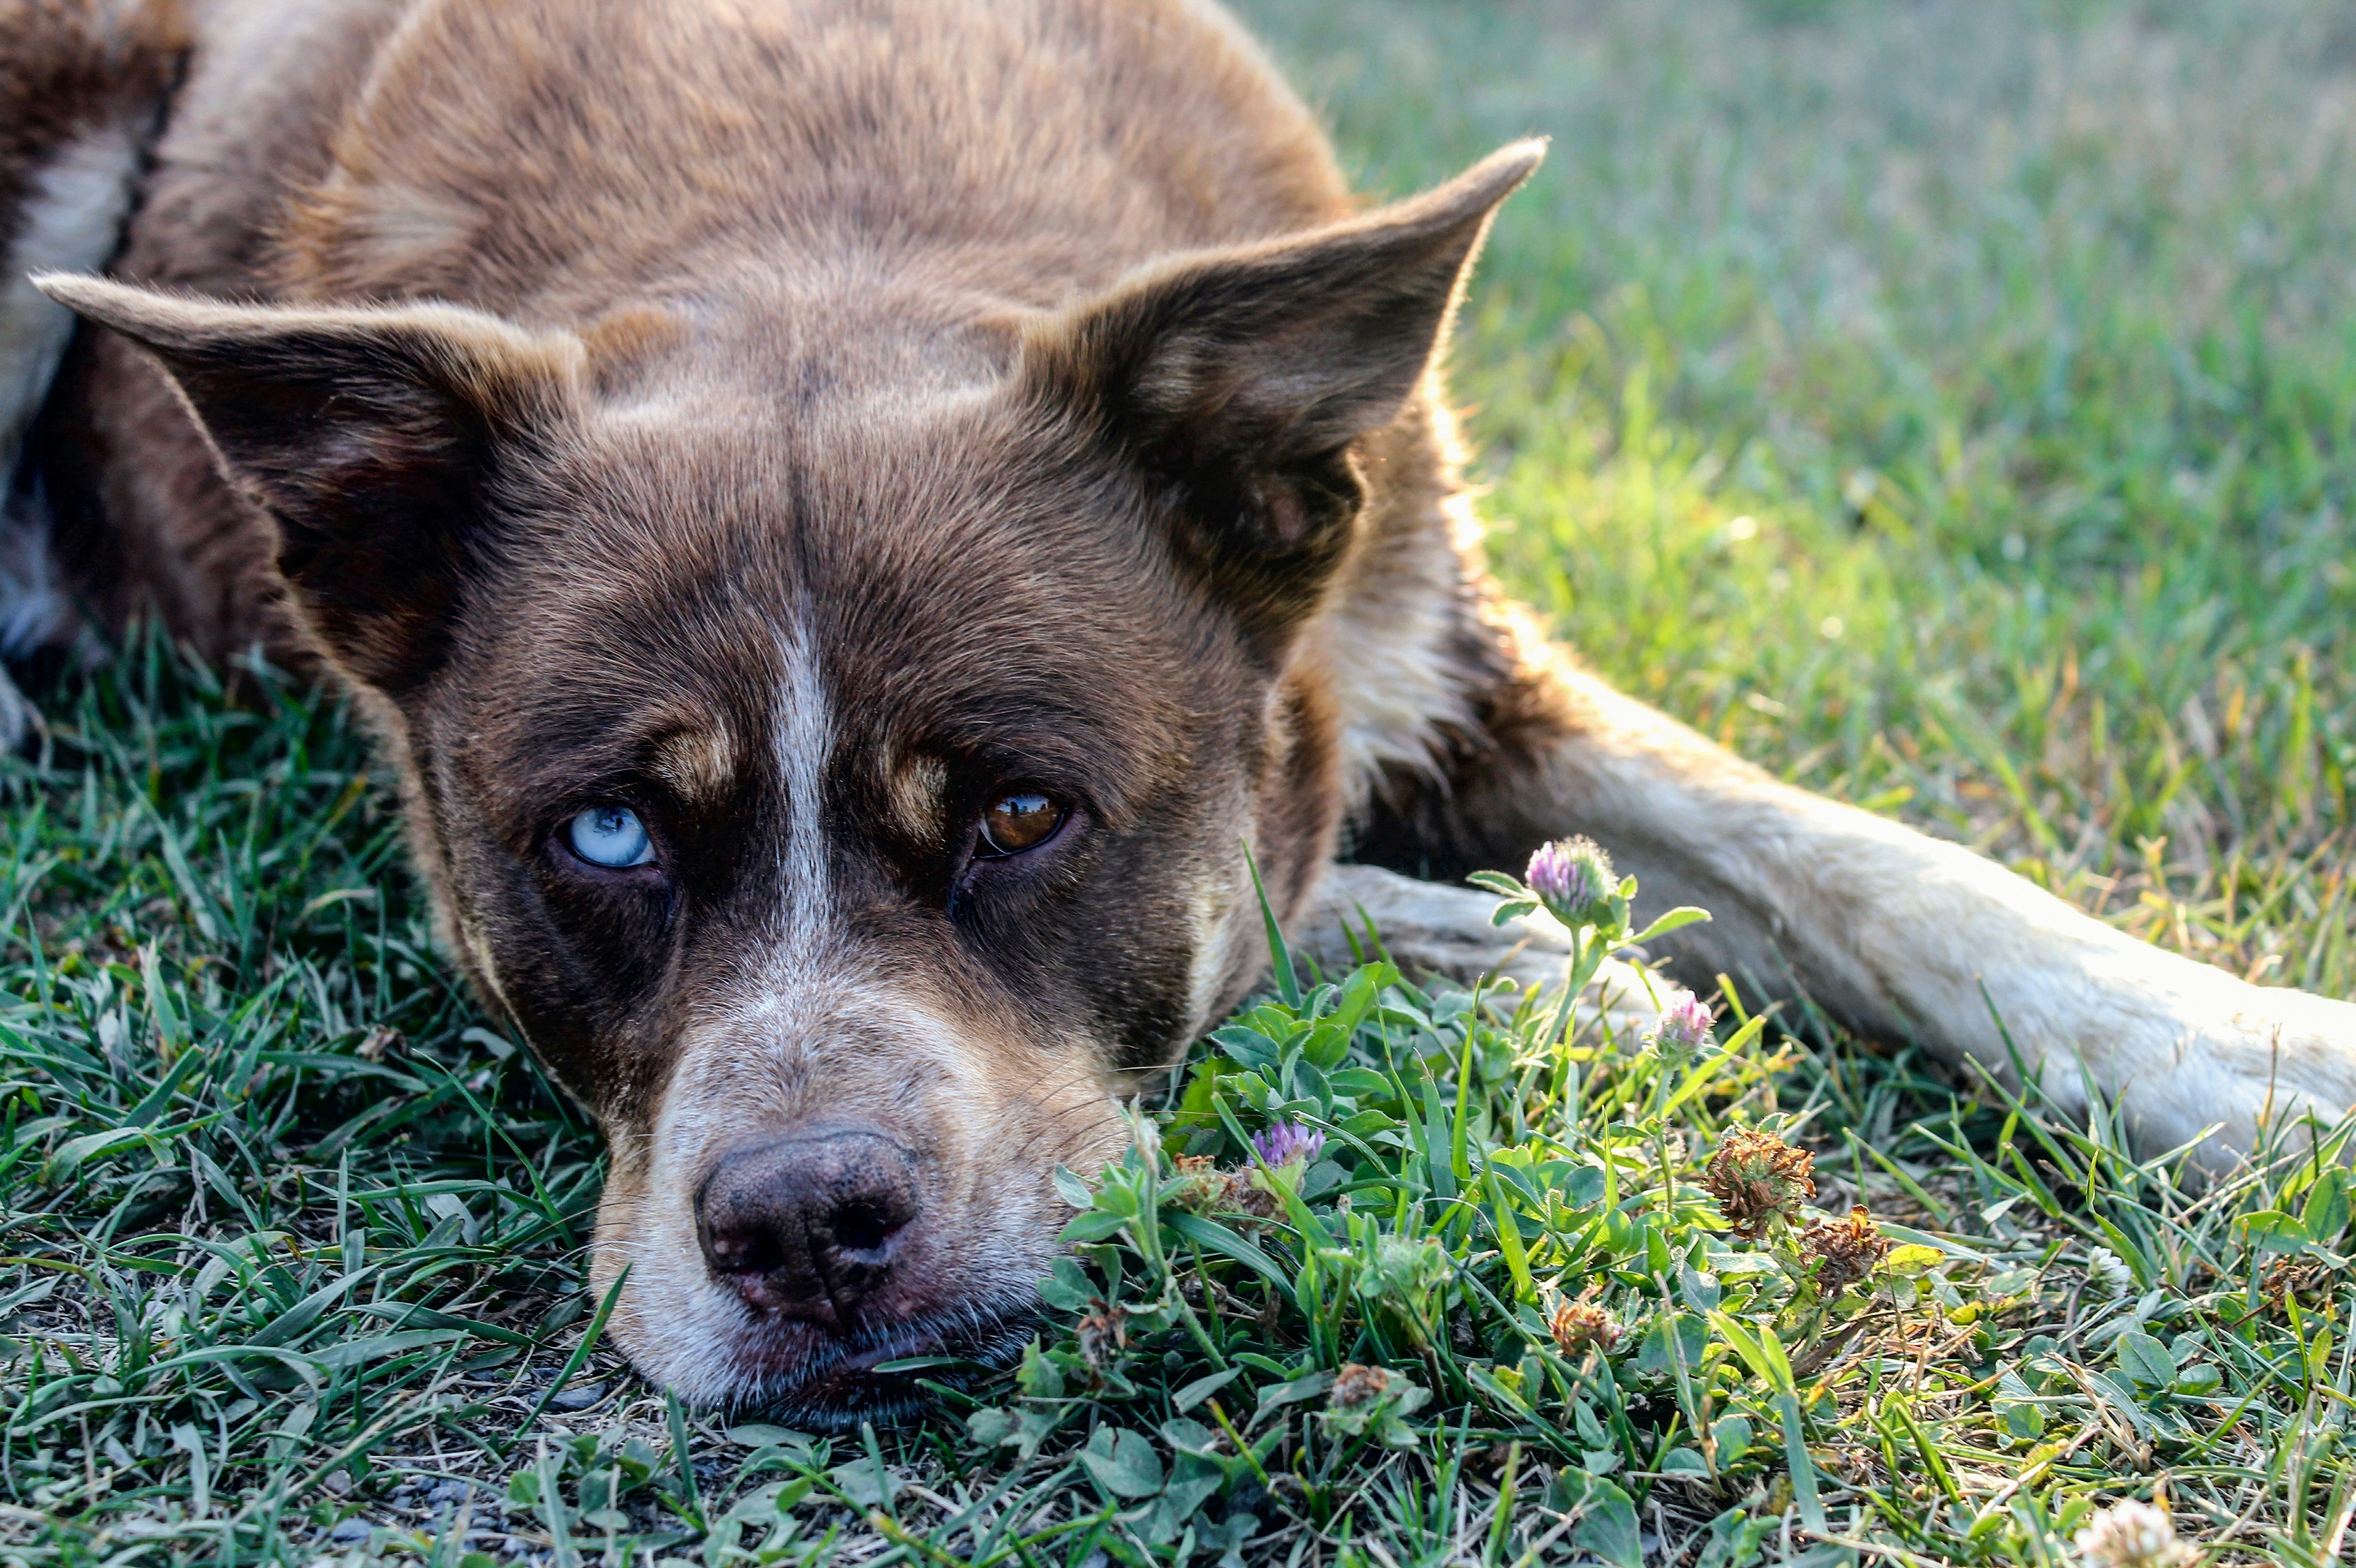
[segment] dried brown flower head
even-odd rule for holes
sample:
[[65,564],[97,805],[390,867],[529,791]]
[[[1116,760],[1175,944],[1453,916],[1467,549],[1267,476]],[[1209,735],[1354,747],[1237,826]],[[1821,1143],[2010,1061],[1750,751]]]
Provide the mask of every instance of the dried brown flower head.
[[2286,1301],[2296,1299],[2304,1307],[2319,1305],[2331,1282],[2328,1266],[2316,1260],[2300,1261],[2286,1257],[2276,1260],[2259,1283],[2267,1310],[2277,1316],[2287,1316]]
[[1175,1173],[1162,1192],[1162,1203],[1195,1213],[1208,1214],[1217,1208],[1226,1187],[1226,1176],[1216,1169],[1215,1158],[1205,1155],[1179,1155],[1174,1160]]
[[1600,1293],[1600,1283],[1590,1283],[1577,1300],[1561,1299],[1557,1302],[1548,1318],[1548,1330],[1565,1355],[1576,1357],[1591,1346],[1607,1352],[1617,1343],[1622,1328],[1594,1298]]
[[1868,1277],[1890,1251],[1893,1244],[1881,1234],[1866,1207],[1857,1204],[1846,1219],[1813,1224],[1804,1229],[1800,1240],[1804,1256],[1812,1264],[1816,1283],[1828,1298]]
[[1256,1167],[1245,1167],[1226,1174],[1221,1203],[1223,1208],[1261,1219],[1271,1219],[1280,1213],[1282,1206],[1279,1197],[1267,1184],[1267,1177]]
[[1390,1387],[1391,1376],[1385,1369],[1354,1363],[1344,1363],[1329,1393],[1329,1404],[1337,1408],[1354,1407],[1381,1397]]
[[1772,1220],[1779,1217],[1788,1223],[1796,1219],[1802,1204],[1817,1191],[1812,1175],[1813,1155],[1793,1147],[1772,1133],[1746,1129],[1731,1133],[1710,1160],[1702,1182],[1717,1201],[1736,1235],[1755,1240],[1764,1235]]
[[1091,1304],[1091,1311],[1081,1318],[1076,1326],[1077,1348],[1082,1357],[1091,1368],[1101,1369],[1112,1362],[1127,1347],[1126,1312],[1099,1299]]
[[1206,1216],[1217,1212],[1240,1213],[1262,1219],[1272,1218],[1280,1211],[1280,1201],[1261,1181],[1256,1166],[1226,1171],[1217,1169],[1214,1157],[1181,1155],[1175,1159],[1175,1173],[1162,1193],[1162,1203]]

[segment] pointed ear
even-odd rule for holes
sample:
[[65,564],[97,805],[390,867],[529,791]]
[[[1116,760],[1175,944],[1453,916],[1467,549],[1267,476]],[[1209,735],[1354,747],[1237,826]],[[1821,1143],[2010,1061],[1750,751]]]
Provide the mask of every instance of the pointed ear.
[[1337,559],[1364,497],[1348,448],[1398,417],[1440,349],[1464,278],[1496,206],[1528,177],[1544,155],[1541,142],[1511,145],[1436,190],[1318,231],[1233,249],[1179,256],[1143,269],[1109,292],[1032,328],[1024,345],[1024,370],[1033,394],[1129,451],[1156,481],[1174,487],[1183,516],[1180,547],[1250,607],[1285,618]]
[[480,312],[437,305],[358,308],[282,308],[233,305],[139,289],[88,277],[48,274],[32,281],[51,297],[142,345],[177,383],[231,481],[276,523],[276,560],[299,618],[330,660],[354,678],[397,696],[426,678],[439,663],[473,563],[483,550],[489,491],[502,461],[562,421],[578,393],[582,347],[568,335],[531,334]]

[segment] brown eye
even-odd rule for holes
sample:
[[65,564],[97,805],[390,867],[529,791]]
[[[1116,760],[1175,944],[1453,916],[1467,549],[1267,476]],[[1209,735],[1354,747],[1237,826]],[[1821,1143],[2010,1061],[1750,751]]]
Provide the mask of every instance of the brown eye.
[[983,815],[980,834],[986,854],[1010,855],[1033,848],[1052,837],[1066,818],[1066,810],[1053,799],[1038,791],[1023,790],[1006,794],[992,801]]

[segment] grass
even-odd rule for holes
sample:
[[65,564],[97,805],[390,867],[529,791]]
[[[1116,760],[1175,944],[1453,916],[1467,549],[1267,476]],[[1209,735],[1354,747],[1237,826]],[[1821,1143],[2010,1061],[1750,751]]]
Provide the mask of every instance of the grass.
[[1555,136],[1549,163],[1499,219],[1456,361],[1486,462],[1498,565],[1604,673],[1796,780],[1965,839],[2151,939],[2313,990],[2350,993],[2351,778],[2356,775],[2356,320],[2346,309],[2356,248],[2356,31],[2337,7],[2304,4],[1751,3],[1436,5],[1373,3],[1256,7],[1371,188],[1404,193],[1534,129]]
[[[1034,1354],[914,1429],[824,1440],[677,1408],[611,1357],[580,1276],[596,1143],[454,984],[400,867],[399,832],[338,704],[264,677],[241,703],[149,645],[47,692],[48,749],[1,766],[0,1561],[844,1563],[1431,1564],[2065,1562],[2098,1505],[2161,1493],[2211,1562],[2319,1564],[2340,1556],[2351,1520],[2348,1182],[2308,1144],[2204,1193],[2037,1104],[1956,1091],[1910,1054],[1862,1049],[1804,1014],[1759,1028],[1731,997],[1708,1050],[1601,1040],[1513,997],[1422,992],[1381,970],[1293,978],[1209,1040],[1082,1208]],[[1550,165],[1500,222],[1458,353],[1504,572],[1610,675],[1795,779],[1976,843],[2139,934],[2267,979],[2351,995],[2356,341],[2347,316],[2356,37],[2333,7],[2287,4],[1367,4],[1250,6],[1374,188],[1406,191],[1529,129],[1556,134]],[[1728,1137],[1763,1130],[1814,1155],[1815,1213],[1735,1235],[1708,1176]],[[1835,1288],[1824,1258],[1865,1244],[1822,1227],[1862,1202],[1891,1250],[1852,1288]],[[1247,1141],[1275,1121],[1323,1131],[1319,1157],[1255,1177]]]

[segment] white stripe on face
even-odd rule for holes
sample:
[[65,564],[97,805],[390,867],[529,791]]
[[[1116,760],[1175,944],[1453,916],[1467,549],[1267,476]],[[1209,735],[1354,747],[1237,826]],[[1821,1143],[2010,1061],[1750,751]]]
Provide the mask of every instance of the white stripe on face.
[[785,839],[782,867],[781,934],[787,955],[805,961],[815,956],[826,942],[831,910],[826,838],[823,830],[823,779],[833,740],[830,708],[815,647],[803,620],[797,616],[779,640],[783,672],[774,725],[784,806]]

